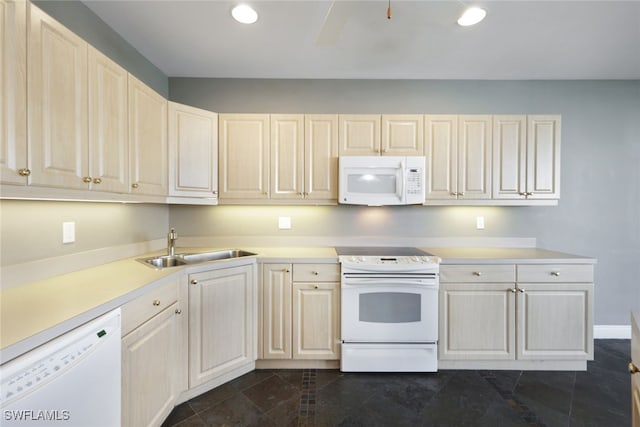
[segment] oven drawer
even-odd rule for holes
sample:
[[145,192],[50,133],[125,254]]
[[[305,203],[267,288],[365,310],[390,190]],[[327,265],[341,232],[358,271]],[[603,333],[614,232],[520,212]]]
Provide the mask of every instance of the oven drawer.
[[445,283],[514,283],[516,279],[515,265],[500,265],[471,264],[467,265],[440,265],[440,282]]
[[593,282],[593,278],[594,270],[593,265],[587,264],[546,264],[542,265],[517,265],[517,275],[519,283],[568,283],[572,282],[577,283],[589,283]]
[[326,264],[322,263],[313,264],[309,263],[297,263],[293,265],[293,282],[340,282],[340,265],[331,263]]

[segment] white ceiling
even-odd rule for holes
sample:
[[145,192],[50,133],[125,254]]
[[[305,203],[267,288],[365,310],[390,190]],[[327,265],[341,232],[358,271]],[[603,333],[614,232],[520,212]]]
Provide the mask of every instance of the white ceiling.
[[[423,1],[390,0],[393,13],[391,21],[386,18],[387,1],[292,1],[243,0],[259,12],[259,20],[253,25],[238,24],[230,17],[230,9],[237,1],[130,0],[85,0],[86,5],[169,77],[394,79],[640,79],[640,1],[516,1],[465,0]],[[457,25],[456,20],[468,4],[483,6],[488,12],[485,20],[476,26],[464,28]]]

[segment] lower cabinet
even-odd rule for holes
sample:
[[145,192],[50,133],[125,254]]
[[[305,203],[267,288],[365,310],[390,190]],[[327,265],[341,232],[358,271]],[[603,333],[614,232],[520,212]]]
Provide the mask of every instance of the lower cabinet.
[[[526,367],[526,363],[550,362],[546,367],[550,369],[569,367],[560,362],[578,362],[576,369],[586,368],[586,360],[593,360],[593,266],[589,265],[441,265],[439,357],[442,367],[462,367],[446,361],[462,361],[497,362],[493,364],[466,365],[470,367],[501,367],[500,361],[513,361]],[[518,364],[510,364],[509,368],[516,368]]]
[[640,427],[640,311],[632,312],[631,321],[632,334],[631,341],[631,362],[629,366],[629,370],[631,375],[631,399],[632,421],[632,427]]
[[256,324],[257,300],[255,280],[255,264],[251,264],[192,273],[188,275],[189,323],[189,387],[192,388],[249,366],[253,369],[257,355],[256,343],[257,337]]
[[172,410],[180,392],[186,389],[186,379],[187,367],[184,355],[184,338],[186,338],[185,322],[179,297],[179,282],[170,282],[122,306],[123,333],[122,344],[122,427],[160,426]]
[[266,263],[262,265],[261,300],[262,325],[260,338],[262,359],[338,360],[340,352],[339,344],[340,334],[340,303],[339,264],[284,264]]

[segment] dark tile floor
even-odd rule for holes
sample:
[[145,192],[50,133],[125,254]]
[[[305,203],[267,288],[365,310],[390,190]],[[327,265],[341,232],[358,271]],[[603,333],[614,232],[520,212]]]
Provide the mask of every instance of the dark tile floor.
[[344,374],[336,370],[258,370],[245,375],[176,407],[163,426],[408,426],[622,426],[630,426],[630,383],[627,365],[630,359],[630,340],[595,340],[595,361],[589,362],[587,372],[513,371],[464,371],[446,370],[428,374]]

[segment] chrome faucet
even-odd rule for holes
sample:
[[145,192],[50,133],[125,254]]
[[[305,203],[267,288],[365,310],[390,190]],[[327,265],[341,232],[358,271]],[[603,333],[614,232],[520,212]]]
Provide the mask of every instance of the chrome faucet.
[[168,256],[174,256],[175,254],[175,242],[178,236],[177,235],[174,228],[171,228],[170,231],[167,236],[167,252]]

